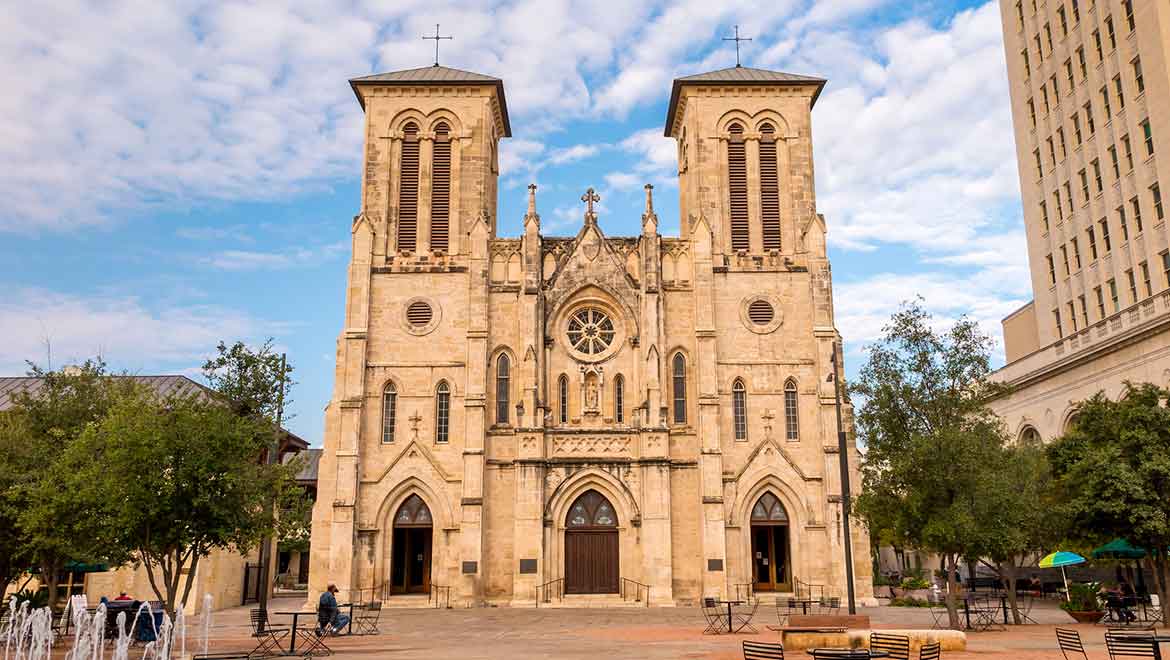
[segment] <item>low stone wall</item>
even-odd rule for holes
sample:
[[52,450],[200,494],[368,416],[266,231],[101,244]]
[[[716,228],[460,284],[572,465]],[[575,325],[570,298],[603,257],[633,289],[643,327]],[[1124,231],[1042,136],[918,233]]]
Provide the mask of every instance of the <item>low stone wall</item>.
[[[805,632],[785,631],[781,637],[786,650],[800,650],[823,647],[848,648],[868,648],[871,630],[861,629],[855,629],[842,632]],[[909,636],[912,655],[916,655],[923,644],[939,641],[942,651],[966,651],[966,636],[964,632],[953,630],[891,629],[880,629],[881,634]]]

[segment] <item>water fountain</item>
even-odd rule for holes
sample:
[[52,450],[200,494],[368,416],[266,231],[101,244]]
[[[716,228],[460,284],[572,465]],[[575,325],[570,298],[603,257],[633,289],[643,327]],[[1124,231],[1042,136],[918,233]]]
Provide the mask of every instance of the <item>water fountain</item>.
[[[47,608],[31,609],[27,600],[18,606],[14,597],[10,603],[11,617],[0,633],[4,646],[3,660],[50,660],[53,645],[56,639],[51,611]],[[99,605],[92,614],[70,601],[60,620],[72,622],[73,638],[71,646],[65,653],[65,660],[106,660],[105,632],[108,612],[104,603]],[[143,603],[134,615],[140,621],[149,621],[156,639],[145,644],[142,650],[141,660],[187,660],[186,617],[182,604],[178,607],[173,621],[168,613],[163,614],[161,624],[156,625],[149,603]],[[135,634],[132,625],[128,626],[127,612],[119,612],[116,619],[118,635],[114,640],[110,660],[130,660]],[[203,600],[200,647],[202,654],[208,653],[211,624],[212,597],[208,593]]]

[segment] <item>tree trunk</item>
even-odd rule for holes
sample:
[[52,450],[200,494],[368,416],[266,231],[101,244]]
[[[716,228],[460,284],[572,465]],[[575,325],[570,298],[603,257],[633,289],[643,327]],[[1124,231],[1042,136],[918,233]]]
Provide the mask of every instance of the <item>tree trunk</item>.
[[47,589],[47,605],[51,611],[56,611],[57,597],[57,593],[59,581],[60,562],[51,561],[49,562],[43,562],[40,567],[43,580],[43,584]]
[[1159,603],[1162,614],[1162,621],[1170,621],[1170,599],[1167,586],[1170,578],[1168,574],[1167,556],[1163,553],[1151,553],[1153,557],[1154,571],[1157,584],[1157,590],[1159,597]]
[[957,572],[957,556],[953,554],[945,555],[946,575],[947,592],[945,600],[951,629],[959,630],[962,629],[960,621],[957,603],[958,595],[958,586],[956,578]]
[[1001,578],[1005,583],[1007,601],[1011,609],[1013,618],[1015,625],[1022,625],[1023,621],[1019,608],[1016,589],[1017,577],[1017,570],[1015,564],[1009,563],[1001,574]]

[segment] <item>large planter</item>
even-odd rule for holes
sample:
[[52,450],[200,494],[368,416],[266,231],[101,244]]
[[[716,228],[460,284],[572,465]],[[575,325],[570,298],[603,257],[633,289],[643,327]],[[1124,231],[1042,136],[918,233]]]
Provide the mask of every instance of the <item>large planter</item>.
[[1097,623],[1104,615],[1104,611],[1071,611],[1065,610],[1071,617],[1079,623]]
[[892,588],[895,598],[912,598],[918,600],[928,600],[932,591],[930,588],[914,589],[909,589],[901,587],[894,587]]

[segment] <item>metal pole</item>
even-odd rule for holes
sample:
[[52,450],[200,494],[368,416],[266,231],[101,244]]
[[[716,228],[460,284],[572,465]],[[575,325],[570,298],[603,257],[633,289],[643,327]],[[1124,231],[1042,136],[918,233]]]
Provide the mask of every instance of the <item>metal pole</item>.
[[[272,535],[264,538],[261,543],[260,570],[260,579],[258,599],[258,605],[261,610],[267,610],[272,588],[272,565],[275,558],[276,542],[274,530]],[[274,465],[279,458],[280,439],[283,432],[281,426],[282,422],[286,364],[286,354],[282,353],[279,372],[276,423],[275,430],[266,460],[267,465]],[[275,502],[273,502],[273,514],[276,515]]]
[[842,410],[841,381],[837,361],[837,351],[835,343],[831,359],[833,370],[832,378],[834,382],[839,461],[841,477],[841,495],[843,535],[849,615],[856,614],[856,608],[850,520],[850,512],[851,490],[849,472],[847,439],[843,424]]

